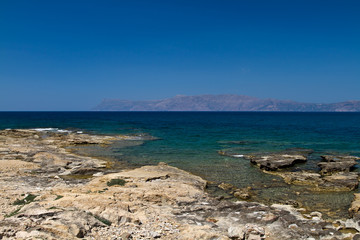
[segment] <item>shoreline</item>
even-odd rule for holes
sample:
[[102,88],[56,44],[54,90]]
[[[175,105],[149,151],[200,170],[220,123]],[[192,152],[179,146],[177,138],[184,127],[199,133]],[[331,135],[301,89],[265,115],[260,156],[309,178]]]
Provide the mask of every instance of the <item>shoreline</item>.
[[161,163],[156,166],[146,166],[134,169],[120,170],[114,173],[104,174],[109,166],[106,161],[91,157],[78,155],[67,151],[66,147],[80,145],[107,145],[114,141],[131,141],[131,136],[101,136],[74,132],[40,131],[25,129],[27,130],[0,130],[1,186],[1,197],[0,236],[4,239],[32,239],[38,237],[49,239],[72,239],[76,238],[95,239],[111,239],[116,236],[125,239],[287,239],[351,239],[360,229],[356,218],[328,222],[322,219],[322,214],[314,211],[307,216],[301,214],[302,210],[286,205],[275,204],[268,206],[260,203],[244,201],[233,202],[211,196],[205,190],[207,184],[204,179],[174,167]]

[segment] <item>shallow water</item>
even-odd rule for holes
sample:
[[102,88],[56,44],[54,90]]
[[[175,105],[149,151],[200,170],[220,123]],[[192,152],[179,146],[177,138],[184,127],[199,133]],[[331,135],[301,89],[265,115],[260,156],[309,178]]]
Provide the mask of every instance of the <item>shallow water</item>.
[[[295,169],[302,169],[315,170],[321,154],[328,153],[339,153],[360,156],[360,113],[285,113],[191,112],[0,112],[0,128],[54,128],[81,131],[97,134],[129,134],[138,135],[144,139],[127,143],[117,143],[105,148],[93,147],[82,149],[89,154],[112,159],[118,161],[125,166],[139,166],[149,164],[155,164],[162,161],[199,175],[210,181],[231,183],[238,187],[252,186],[256,194],[254,200],[270,203],[296,200],[303,206],[313,210],[330,211],[332,217],[346,217],[348,208],[352,197],[352,192],[332,193],[316,193],[307,191],[304,187],[290,186],[284,183],[281,178],[264,173],[244,159],[221,156],[216,152],[221,150],[237,154],[244,154],[264,152],[272,152],[292,148],[307,148],[315,151],[307,163],[296,165]],[[145,140],[149,134],[159,139],[152,141]]]

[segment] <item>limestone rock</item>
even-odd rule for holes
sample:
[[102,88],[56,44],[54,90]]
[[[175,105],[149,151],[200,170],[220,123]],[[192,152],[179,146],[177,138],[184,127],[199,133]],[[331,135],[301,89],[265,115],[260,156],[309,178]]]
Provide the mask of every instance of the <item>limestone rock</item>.
[[329,155],[324,155],[320,157],[324,160],[317,165],[321,168],[321,173],[324,174],[330,174],[336,172],[349,172],[352,167],[354,167],[357,163],[356,161],[360,159],[359,157],[353,156],[330,155]]
[[243,239],[245,235],[245,229],[244,227],[240,227],[232,226],[228,228],[228,236],[231,238],[239,239]]
[[349,209],[349,212],[352,217],[356,217],[355,216],[358,218],[360,217],[359,213],[360,207],[360,193],[354,193],[354,198]]
[[257,155],[251,156],[253,155],[246,156],[244,157],[250,160],[250,162],[258,166],[262,169],[273,171],[278,169],[292,166],[296,163],[302,162],[306,162],[307,161],[307,157],[303,155],[297,154],[277,153],[278,154],[274,153],[275,154],[261,155]]
[[310,190],[319,191],[351,191],[357,188],[359,182],[357,173],[349,172],[343,172],[335,173],[331,175],[326,175],[324,176],[318,173],[302,171],[303,172],[282,172],[270,173],[272,174],[280,176],[289,184],[302,185],[309,186]]
[[[126,141],[125,137],[96,136],[69,132],[61,133],[53,131],[17,130],[0,131],[1,156],[0,173],[0,239],[27,239],[74,239],[83,237],[87,239],[116,239],[120,237],[124,239],[219,239],[237,238],[242,239],[299,239],[316,234],[318,239],[328,239],[334,235],[340,239],[345,235],[331,227],[324,229],[328,224],[316,214],[317,220],[306,219],[291,206],[277,205],[268,206],[253,202],[219,200],[208,195],[205,190],[207,183],[204,179],[163,163],[156,166],[145,166],[140,168],[93,175],[92,171],[102,172],[107,162],[94,158],[81,156],[68,152],[66,147],[70,145],[87,144],[107,144],[112,141]],[[237,195],[246,194],[250,189],[241,189],[225,184],[218,186]],[[75,172],[80,178],[89,173],[90,179],[68,180]],[[122,179],[124,184],[108,186],[108,182],[114,179]],[[22,201],[30,194],[37,196],[31,201]],[[343,181],[343,177],[334,175],[332,181]],[[319,183],[326,182],[320,175]],[[288,228],[292,223],[299,228]],[[13,205],[16,199],[20,205]],[[294,156],[296,152],[286,153]],[[353,226],[356,221],[352,219]]]

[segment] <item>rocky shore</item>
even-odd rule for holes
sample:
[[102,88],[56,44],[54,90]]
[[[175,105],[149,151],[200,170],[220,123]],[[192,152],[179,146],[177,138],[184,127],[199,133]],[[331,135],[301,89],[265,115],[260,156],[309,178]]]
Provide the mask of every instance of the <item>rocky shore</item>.
[[[210,196],[206,191],[207,182],[201,178],[179,169],[160,163],[156,166],[146,166],[131,170],[118,169],[115,173],[111,167],[112,163],[99,159],[77,155],[68,151],[68,147],[78,145],[97,144],[106,146],[115,141],[128,141],[135,140],[130,136],[99,136],[73,132],[26,130],[1,130],[0,138],[0,239],[75,239],[79,238],[90,239],[243,239],[254,240],[267,239],[271,240],[280,239],[360,239],[359,213],[360,205],[360,196],[356,195],[350,210],[351,215],[348,220],[324,221],[320,212],[304,213],[304,209],[299,209],[286,205],[273,205],[269,206],[254,202],[244,201],[230,201]],[[332,157],[327,157],[320,173],[323,179],[333,170]],[[237,190],[232,186],[223,184],[222,189],[230,189],[244,199],[247,199],[246,192]],[[297,156],[295,160],[286,155],[286,164],[305,160]],[[354,159],[345,158],[343,166],[351,168]],[[259,158],[258,164],[264,164],[264,158]]]

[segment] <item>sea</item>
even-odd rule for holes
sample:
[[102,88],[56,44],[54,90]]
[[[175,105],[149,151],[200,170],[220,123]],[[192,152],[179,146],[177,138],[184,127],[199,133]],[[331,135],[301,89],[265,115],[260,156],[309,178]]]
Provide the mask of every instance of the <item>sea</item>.
[[[306,163],[296,165],[290,170],[297,171],[306,170],[315,171],[319,170],[317,164],[321,160],[320,156],[324,154],[342,154],[360,156],[360,113],[310,113],[288,112],[0,112],[0,129],[15,129],[19,128],[28,129],[45,129],[74,131],[93,134],[108,135],[125,134],[135,136],[134,140],[127,143],[115,143],[109,146],[84,146],[77,149],[79,153],[103,158],[119,162],[125,168],[132,168],[147,165],[154,165],[161,161],[200,176],[209,181],[209,193],[215,195],[221,195],[232,200],[229,195],[215,186],[221,183],[229,183],[239,188],[251,188],[253,195],[251,200],[267,204],[295,202],[307,211],[322,211],[327,218],[348,218],[348,209],[353,198],[353,192],[313,192],[302,186],[288,185],[279,177],[265,173],[245,159],[241,155],[277,152],[288,149],[299,148],[311,149],[314,151]],[[234,157],[220,155],[219,150],[238,156]],[[354,171],[360,172],[357,165]]]

